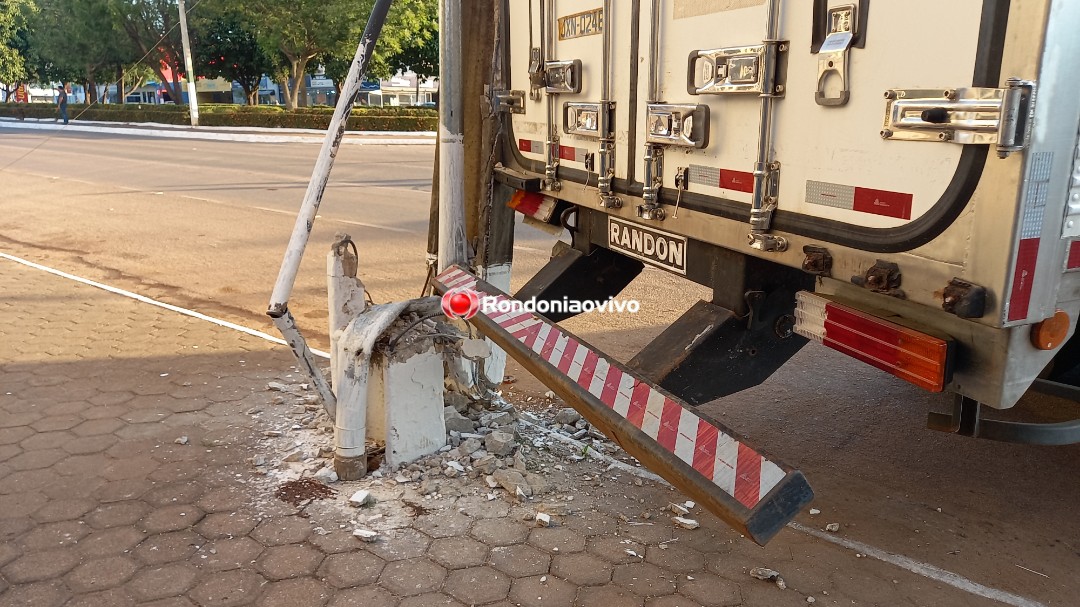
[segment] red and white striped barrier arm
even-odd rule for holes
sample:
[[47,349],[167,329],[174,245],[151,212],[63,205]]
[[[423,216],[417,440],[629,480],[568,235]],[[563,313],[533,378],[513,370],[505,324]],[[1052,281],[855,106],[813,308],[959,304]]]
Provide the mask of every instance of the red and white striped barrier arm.
[[[485,334],[536,375],[549,375],[561,385],[564,399],[646,465],[651,458],[659,465],[654,471],[693,496],[702,490],[719,499],[705,501],[715,513],[763,544],[812,499],[812,492],[801,474],[768,458],[736,437],[730,430],[693,410],[690,406],[651,383],[541,316],[529,312],[517,311],[484,315],[483,310],[473,321]],[[435,279],[443,292],[461,288],[472,289],[481,297],[494,297],[496,302],[511,302],[511,298],[455,266],[444,271]],[[608,412],[592,411],[597,401]],[[560,385],[548,385],[558,393]]]

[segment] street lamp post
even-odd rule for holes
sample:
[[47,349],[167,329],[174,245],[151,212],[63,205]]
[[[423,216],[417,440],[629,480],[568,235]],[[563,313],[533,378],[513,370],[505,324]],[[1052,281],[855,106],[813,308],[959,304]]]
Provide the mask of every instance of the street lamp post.
[[191,126],[196,127],[199,125],[199,114],[194,70],[190,47],[185,0],[178,0],[179,6],[179,14],[185,67],[187,78],[187,83],[189,110],[191,121]]

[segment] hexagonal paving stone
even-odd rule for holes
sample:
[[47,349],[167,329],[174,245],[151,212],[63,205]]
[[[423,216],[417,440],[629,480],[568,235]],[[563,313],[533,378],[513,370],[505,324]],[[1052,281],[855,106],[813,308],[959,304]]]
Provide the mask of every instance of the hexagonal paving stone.
[[566,527],[574,530],[584,537],[604,536],[616,535],[618,526],[614,517],[600,512],[589,511],[579,513],[575,512],[572,516],[564,517],[562,524]]
[[104,470],[103,475],[106,479],[113,481],[118,481],[132,479],[141,479],[146,477],[160,466],[160,463],[153,459],[149,458],[130,458],[116,461],[109,466]]
[[135,600],[122,588],[114,588],[110,589],[81,595],[74,598],[69,602],[64,607],[131,607],[135,605]]
[[155,565],[183,560],[191,556],[206,540],[190,531],[179,531],[150,536],[136,547],[133,552],[137,558],[150,565]]
[[431,593],[423,595],[404,598],[399,604],[399,607],[466,607],[461,603],[444,593]]
[[690,573],[696,571],[703,571],[705,567],[705,558],[703,554],[697,551],[678,544],[659,546],[649,546],[646,550],[646,561],[673,572],[680,573]]
[[94,492],[94,497],[99,501],[103,503],[108,503],[138,499],[152,488],[152,483],[142,478],[129,479],[116,481],[109,481],[104,484]]
[[[522,578],[514,580],[509,594],[509,600],[513,603],[522,607],[560,607],[570,605],[573,601],[577,590],[575,586],[557,577],[549,575]],[[599,602],[594,605],[601,605]]]
[[265,549],[262,545],[248,537],[217,540],[204,545],[197,555],[192,557],[191,561],[201,568],[210,571],[225,571],[249,567],[253,565],[257,558]]
[[63,583],[58,580],[14,586],[7,590],[2,597],[6,605],[24,607],[60,607],[66,603],[71,595]]
[[266,546],[275,546],[303,542],[312,532],[312,525],[307,521],[298,517],[281,517],[269,519],[260,524],[251,535],[252,538]]
[[203,494],[205,490],[201,483],[189,481],[181,481],[156,486],[141,498],[152,506],[161,507],[182,504],[194,504]]
[[452,537],[434,540],[427,552],[434,561],[448,569],[457,569],[483,565],[487,560],[489,549],[487,545],[468,537]]
[[6,494],[10,494],[39,491],[53,483],[62,479],[55,471],[48,469],[44,470],[29,470],[14,472],[5,477],[2,488],[0,486],[0,493]]
[[37,492],[31,492],[29,493],[21,493],[9,495],[0,495],[0,519],[16,518],[27,517],[47,503],[48,499],[45,495]]
[[523,577],[546,574],[551,563],[551,556],[531,546],[522,544],[512,546],[496,547],[491,550],[491,562],[494,567],[513,577]]
[[59,577],[77,566],[80,560],[79,555],[73,550],[52,550],[26,554],[16,559],[0,570],[7,581],[13,584],[22,584]]
[[0,445],[8,445],[15,444],[34,434],[34,430],[26,426],[10,427],[0,428]]
[[387,561],[394,561],[421,557],[432,543],[432,539],[424,534],[412,529],[405,529],[397,531],[382,538],[377,543],[366,545],[369,551]]
[[357,547],[357,540],[351,533],[341,530],[333,530],[324,534],[316,533],[309,537],[308,542],[327,554],[335,554],[354,551]]
[[209,539],[214,539],[244,536],[251,532],[256,527],[256,522],[253,516],[247,513],[235,512],[219,512],[207,515],[196,527],[196,531],[201,535]]
[[601,605],[609,605],[621,607],[642,607],[644,602],[642,598],[623,588],[612,585],[607,585],[596,587],[583,587],[579,589],[573,605],[577,607],[591,607]]
[[144,531],[150,534],[162,533],[172,531],[178,531],[196,525],[202,518],[205,513],[194,505],[174,505],[155,510],[142,520],[141,525]]
[[142,570],[127,586],[130,592],[141,601],[146,601],[181,595],[189,590],[195,585],[198,575],[198,570],[191,565],[179,563],[174,563],[158,567],[154,567]]
[[236,607],[253,603],[260,591],[265,581],[261,576],[249,571],[230,571],[211,575],[202,580],[200,584],[190,592],[189,596],[202,607]]
[[114,436],[110,435],[98,435],[78,438],[61,446],[65,451],[73,455],[85,455],[101,453],[108,449],[116,443],[118,439]]
[[357,586],[373,584],[377,581],[386,562],[372,554],[362,551],[355,551],[350,553],[334,554],[326,557],[318,571],[318,576],[337,588],[346,588]]
[[328,607],[395,607],[399,600],[385,590],[376,586],[368,586],[370,587],[354,588],[335,592]]
[[474,605],[488,603],[506,598],[511,584],[511,578],[504,574],[489,567],[476,567],[452,571],[447,577],[443,587],[444,592],[469,605]]
[[722,607],[742,605],[742,597],[738,585],[733,582],[708,573],[697,573],[692,575],[694,579],[690,580],[682,576],[678,585],[678,593],[684,595],[706,607]]
[[267,585],[257,603],[258,607],[293,607],[302,606],[320,607],[326,604],[332,594],[329,588],[317,580],[310,578],[299,578],[276,582]]
[[564,528],[538,528],[532,530],[529,535],[529,543],[543,550],[562,554],[585,551],[585,538],[572,529]]
[[75,545],[84,537],[90,533],[91,528],[82,521],[64,521],[60,522],[44,524],[39,526],[23,537],[21,543],[25,550],[45,550]]
[[[586,543],[587,552],[615,564],[623,564],[640,562],[645,555],[646,547],[636,543],[623,543],[627,540],[616,536],[589,538]],[[634,556],[628,553],[628,549],[641,556]]]
[[72,432],[77,435],[83,437],[110,434],[124,426],[123,422],[115,418],[98,419],[85,421],[73,428]]
[[649,600],[645,603],[645,607],[703,607],[691,599],[676,594],[662,597],[656,597]]
[[23,440],[19,445],[23,450],[28,451],[43,449],[58,449],[63,447],[63,445],[75,439],[75,435],[69,432],[63,431],[52,431],[48,432],[39,432]]
[[93,510],[96,505],[93,501],[86,499],[70,499],[68,500],[54,500],[49,502],[41,508],[34,512],[32,517],[40,523],[45,523],[67,521],[78,519],[89,512]]
[[434,538],[444,538],[466,534],[475,520],[455,510],[445,510],[434,514],[424,515],[417,518],[414,524],[415,528]]
[[0,517],[0,542],[9,542],[17,539],[35,527],[36,523],[30,517],[18,517],[6,518]]
[[93,532],[78,543],[78,548],[81,553],[89,557],[94,557],[118,555],[126,553],[133,549],[146,538],[146,534],[132,527],[116,527]]
[[606,584],[611,580],[613,568],[608,562],[588,553],[556,555],[552,561],[551,573],[579,586],[590,586]]
[[613,574],[613,583],[623,586],[643,597],[660,596],[674,593],[676,589],[675,579],[676,575],[665,571],[650,563],[635,563],[637,564],[620,565],[615,568]]
[[528,536],[529,530],[524,524],[507,519],[485,519],[475,523],[470,533],[474,537],[482,542],[491,546],[507,546],[523,542]]
[[112,527],[135,525],[150,509],[148,505],[140,501],[125,501],[101,505],[88,515],[85,519],[87,523],[96,528],[101,529]]
[[22,551],[13,543],[5,542],[0,544],[0,568],[21,556]]
[[135,573],[140,566],[130,558],[120,556],[89,560],[72,570],[64,579],[71,590],[77,593],[84,593],[112,588],[127,582]]
[[204,494],[195,504],[208,513],[223,512],[232,512],[241,508],[247,504],[251,497],[238,487],[228,486],[213,489]]
[[39,470],[53,466],[68,456],[66,452],[61,449],[42,449],[44,450],[26,451],[8,460],[7,463],[12,469],[17,471],[24,470]]
[[446,570],[426,559],[417,558],[413,559],[395,561],[387,564],[380,576],[380,584],[392,593],[401,596],[409,596],[422,594],[436,590],[441,584],[446,575]]
[[279,580],[310,575],[317,569],[323,558],[323,554],[315,549],[305,544],[289,544],[291,545],[278,546],[267,549],[258,559],[257,568],[268,580]]

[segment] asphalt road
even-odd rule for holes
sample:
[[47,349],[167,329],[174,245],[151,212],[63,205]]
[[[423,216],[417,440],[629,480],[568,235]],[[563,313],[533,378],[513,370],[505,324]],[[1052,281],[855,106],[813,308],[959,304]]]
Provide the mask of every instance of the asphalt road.
[[[1051,605],[1076,605],[1080,592],[1080,523],[1074,511],[1080,500],[1080,447],[1042,448],[998,444],[933,433],[924,429],[926,410],[947,404],[906,384],[823,348],[809,346],[764,385],[704,406],[706,411],[805,473],[816,491],[820,515],[798,519],[811,527],[839,521],[843,536],[956,573],[972,581]],[[0,251],[272,333],[263,312],[318,148],[309,144],[257,144],[65,134],[54,136],[0,129]],[[425,235],[434,147],[348,146],[339,157],[290,306],[315,344],[325,346],[325,254],[336,232],[349,232],[359,244],[362,279],[378,302],[416,297],[424,282]],[[706,292],[659,271],[647,271],[624,294],[641,302],[642,313],[603,319],[583,317],[565,323],[591,342],[625,360]],[[518,286],[542,266],[554,238],[519,225],[514,280]],[[1041,397],[1026,397],[1021,407],[1027,415],[1046,419],[1078,414],[1077,406]],[[838,575],[864,576],[871,587],[887,578],[889,566],[854,555]],[[999,604],[972,596],[964,604],[935,600],[940,583],[929,581],[908,605]],[[517,392],[536,393],[544,389],[513,367]],[[883,604],[871,592],[861,604]]]

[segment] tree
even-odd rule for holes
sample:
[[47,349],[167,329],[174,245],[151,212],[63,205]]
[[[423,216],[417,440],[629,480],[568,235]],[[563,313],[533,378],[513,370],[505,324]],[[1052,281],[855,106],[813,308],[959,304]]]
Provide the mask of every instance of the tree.
[[387,58],[390,68],[400,72],[412,71],[416,76],[416,86],[415,101],[419,103],[420,86],[423,81],[439,75],[439,63],[440,49],[437,19],[433,19],[421,29],[413,33],[409,42],[398,52]]
[[10,89],[9,85],[15,85],[28,79],[27,63],[25,59],[27,24],[27,18],[36,8],[31,0],[0,0],[0,84],[4,84],[5,92],[5,100]]
[[122,72],[119,68],[126,63],[133,63],[138,59],[131,46],[124,41],[119,25],[108,0],[38,0],[40,7],[31,36],[31,43],[37,55],[40,76],[52,80],[85,82],[89,103],[97,102],[97,82],[111,80],[114,75]]
[[108,0],[113,14],[119,21],[120,28],[138,51],[140,56],[144,56],[173,101],[179,104],[182,98],[181,76],[184,72],[182,46],[180,34],[178,5],[175,0]]
[[231,11],[214,17],[201,24],[193,42],[193,53],[197,68],[205,76],[220,77],[239,83],[244,91],[248,104],[257,105],[259,86],[262,76],[274,69],[274,62],[259,41],[256,31],[245,24],[245,20],[236,12]]

